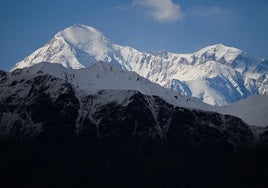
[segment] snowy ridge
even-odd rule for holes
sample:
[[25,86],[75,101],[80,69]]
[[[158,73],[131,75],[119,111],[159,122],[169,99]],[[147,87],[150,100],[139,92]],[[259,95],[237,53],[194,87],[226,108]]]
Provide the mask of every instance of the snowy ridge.
[[51,75],[58,78],[65,80],[71,83],[76,89],[80,90],[79,95],[83,93],[87,94],[93,94],[101,90],[133,90],[141,92],[142,94],[159,96],[171,104],[182,107],[203,110],[212,110],[213,107],[204,103],[196,98],[180,95],[176,92],[174,92],[150,81],[140,76],[134,72],[125,71],[111,63],[99,62],[95,63],[88,67],[75,70],[73,69],[68,69],[59,64],[56,64],[43,62],[28,68],[20,69],[14,71],[9,74],[19,74],[22,78],[19,79],[24,79],[38,75]]
[[[259,126],[263,127],[268,126],[268,96],[253,96],[230,105],[218,107],[209,105],[196,98],[182,95],[160,86],[140,76],[136,73],[122,70],[121,68],[111,63],[97,62],[86,68],[82,68],[77,70],[66,68],[59,64],[47,63],[43,62],[30,67],[29,68],[19,69],[7,74],[8,82],[6,85],[11,85],[14,81],[18,82],[18,80],[26,80],[41,75],[50,75],[54,77],[59,78],[63,81],[57,84],[63,84],[65,80],[72,84],[75,89],[77,97],[80,98],[89,95],[95,95],[100,92],[106,92],[106,94],[101,95],[102,97],[98,100],[100,104],[106,104],[112,101],[115,101],[119,104],[126,105],[125,99],[130,97],[132,93],[127,91],[137,91],[145,95],[154,96],[158,96],[174,106],[183,107],[189,109],[197,109],[199,110],[217,112],[223,114],[227,114],[239,117],[249,125]],[[15,84],[5,95],[0,92],[2,98],[14,93],[18,93],[16,91],[17,86]],[[25,88],[23,94],[24,96],[17,96],[20,98],[24,98],[31,88]],[[200,83],[190,83],[198,85],[195,88],[201,87]],[[13,75],[16,75],[16,80],[13,80]],[[56,89],[59,86],[55,86]],[[56,92],[55,95],[59,95]]]
[[260,61],[251,57],[246,53],[238,49],[220,44],[209,46],[194,53],[186,54],[178,54],[167,52],[162,52],[144,53],[130,47],[122,46],[113,43],[99,31],[91,27],[79,24],[76,24],[61,31],[43,47],[37,50],[20,62],[15,65],[12,70],[27,67],[43,62],[59,63],[68,68],[77,69],[87,67],[97,61],[111,62],[125,70],[133,71],[153,82],[157,83],[178,93],[196,97],[209,104],[219,106],[229,104],[252,95],[264,95],[268,94],[268,61],[264,60]]

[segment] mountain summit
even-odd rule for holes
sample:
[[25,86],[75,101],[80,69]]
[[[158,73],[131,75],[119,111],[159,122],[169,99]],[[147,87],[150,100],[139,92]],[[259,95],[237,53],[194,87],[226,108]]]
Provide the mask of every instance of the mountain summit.
[[12,70],[20,68],[28,67],[38,63],[43,62],[59,63],[68,68],[77,69],[83,68],[90,65],[92,63],[100,60],[103,61],[112,61],[108,56],[109,53],[113,53],[118,47],[115,45],[99,31],[92,27],[87,26],[79,24],[76,24],[63,30],[57,33],[44,47],[40,48],[27,57],[22,61],[18,63],[14,66]]
[[125,46],[121,46],[112,42],[104,35],[96,29],[91,27],[79,24],[76,24],[56,34],[49,42],[15,65],[11,70],[27,67],[43,62],[59,63],[68,68],[77,69],[86,67],[98,61],[111,62],[128,71],[133,71],[146,78],[152,81],[181,94],[196,97],[209,104],[216,105],[226,105],[248,97],[252,95],[264,95],[268,94],[268,61],[255,59],[245,52],[241,50],[221,44],[212,45],[190,54],[177,54],[168,52],[162,53],[149,53],[141,52],[133,48]]

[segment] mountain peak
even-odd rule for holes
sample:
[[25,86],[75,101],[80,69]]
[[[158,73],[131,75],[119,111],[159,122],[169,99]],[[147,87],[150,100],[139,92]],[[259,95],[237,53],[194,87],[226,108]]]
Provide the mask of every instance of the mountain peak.
[[215,43],[217,44],[210,45],[204,48],[205,49],[206,48],[211,49],[215,49],[219,50],[229,48],[231,47],[225,45],[222,43]]
[[196,52],[195,54],[199,56],[212,57],[216,60],[224,59],[227,63],[232,63],[234,59],[244,52],[236,48],[232,47],[226,46],[220,43],[213,45],[204,48]]
[[91,45],[95,45],[98,43],[102,42],[107,43],[111,43],[110,41],[103,33],[92,27],[80,24],[75,24],[71,26],[66,28],[63,30],[57,33],[55,36],[56,39],[61,37],[69,43],[73,45],[78,46],[82,44],[95,43]]
[[46,62],[57,63],[61,64],[65,67],[76,69],[83,68],[88,66],[92,63],[98,61],[102,61],[111,62],[111,57],[107,54],[114,52],[118,47],[114,44],[101,32],[96,29],[92,27],[80,24],[75,24],[57,33],[46,45],[40,48],[27,57],[22,61],[16,64],[12,69],[13,70],[20,68],[27,67],[37,64],[41,62]]
[[221,43],[216,44],[212,45],[211,45],[204,48],[196,52],[197,53],[203,53],[208,51],[212,51],[216,53],[219,52],[228,52],[235,51],[241,53],[242,53],[242,51],[236,48],[227,46]]
[[227,46],[221,43],[218,43],[214,45],[211,45],[218,49],[223,48],[229,48],[229,46]]

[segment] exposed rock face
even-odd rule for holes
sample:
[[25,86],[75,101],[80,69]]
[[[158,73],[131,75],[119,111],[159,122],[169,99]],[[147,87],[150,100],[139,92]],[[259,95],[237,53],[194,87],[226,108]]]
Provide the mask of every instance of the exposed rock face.
[[[74,91],[71,85],[63,82],[62,80],[58,80],[50,76],[37,76],[32,79],[18,83],[14,80],[12,83],[17,86],[17,90],[1,100],[1,136],[14,139],[21,141],[29,141],[43,135],[51,136],[53,135],[57,136],[68,134],[68,137],[75,128],[75,122],[78,115],[79,103],[78,99],[74,95]],[[6,91],[2,90],[2,95]],[[50,95],[56,95],[55,98]]]
[[[215,113],[190,110],[178,107],[174,107],[157,96],[146,96],[136,91],[102,90],[95,94],[83,96],[76,96],[77,91],[66,81],[46,75],[39,75],[28,80],[20,81],[14,80],[8,88],[16,85],[16,91],[10,95],[6,95],[1,100],[1,136],[21,141],[26,142],[41,138],[46,139],[51,137],[59,139],[68,139],[77,137],[81,134],[88,134],[99,140],[119,139],[123,143],[131,144],[136,141],[149,142],[155,143],[155,145],[162,146],[168,145],[180,150],[200,149],[229,151],[243,150],[254,144],[254,137],[250,128],[239,119],[231,116],[226,116]],[[104,101],[109,98],[117,95],[125,98],[121,104],[116,101]],[[2,89],[2,94],[6,91]]]

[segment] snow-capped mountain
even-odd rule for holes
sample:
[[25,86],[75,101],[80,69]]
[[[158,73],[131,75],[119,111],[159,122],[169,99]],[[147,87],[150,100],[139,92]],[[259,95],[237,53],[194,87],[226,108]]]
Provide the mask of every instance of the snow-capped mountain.
[[224,105],[229,104],[252,95],[264,95],[268,94],[268,60],[258,60],[249,56],[248,54],[238,49],[219,44],[207,47],[191,54],[177,54],[168,52],[148,53],[141,52],[130,47],[125,46],[121,46],[112,42],[99,31],[91,27],[79,24],[77,24],[63,30],[55,35],[45,46],[37,50],[20,62],[15,65],[12,70],[27,67],[43,62],[59,63],[66,67],[74,69],[79,69],[88,66],[96,61],[111,62],[123,68],[124,70],[133,71],[146,78],[178,93],[196,97],[209,104],[216,105]]
[[115,63],[117,62],[115,53],[117,52],[120,53],[121,46],[114,44],[106,37],[99,31],[91,27],[79,24],[77,24],[63,30],[55,35],[45,46],[37,50],[32,54],[20,62],[15,65],[12,70],[20,68],[28,67],[41,62],[49,62],[62,64],[65,68],[66,67],[74,69],[84,68],[97,61],[102,61],[109,62],[113,61]]

